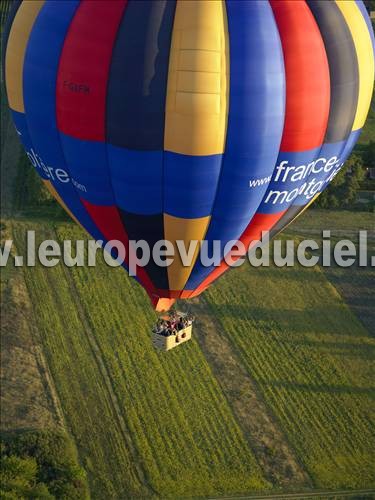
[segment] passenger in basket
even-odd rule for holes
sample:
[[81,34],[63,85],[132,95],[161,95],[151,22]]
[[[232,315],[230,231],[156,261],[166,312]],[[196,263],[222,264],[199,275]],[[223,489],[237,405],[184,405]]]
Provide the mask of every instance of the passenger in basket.
[[182,317],[180,317],[177,325],[177,329],[180,330],[184,329],[185,328],[184,323],[184,318]]

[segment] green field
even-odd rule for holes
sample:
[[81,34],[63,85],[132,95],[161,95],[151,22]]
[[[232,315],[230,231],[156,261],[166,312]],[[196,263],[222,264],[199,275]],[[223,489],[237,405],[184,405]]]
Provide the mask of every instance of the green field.
[[[61,265],[47,271],[41,266],[24,270],[41,342],[56,385],[68,425],[80,450],[81,458],[92,481],[94,496],[120,498],[126,493],[136,496],[155,491],[163,495],[203,495],[240,492],[265,488],[267,484],[223,394],[196,342],[166,356],[156,353],[151,346],[149,332],[155,317],[143,292],[119,270],[110,270],[102,263],[94,269],[82,268],[66,269]],[[59,225],[57,233],[59,238],[80,238],[83,234],[71,225]],[[14,223],[14,233],[18,247],[22,246],[25,228],[35,228],[35,224]],[[40,234],[47,237],[53,228],[49,226],[37,226]]]
[[[22,269],[32,306],[34,327],[54,382],[67,426],[77,446],[81,463],[88,474],[93,498],[121,498],[157,494],[163,496],[201,496],[239,493],[281,487],[263,473],[257,461],[257,437],[247,436],[234,414],[231,397],[222,390],[223,381],[211,369],[209,359],[196,341],[167,354],[156,353],[150,345],[150,329],[155,317],[143,290],[120,269],[109,268],[101,259],[97,268],[56,266],[48,269],[39,266]],[[308,479],[314,487],[334,489],[374,487],[374,362],[375,340],[319,268],[251,268],[245,266],[231,272],[192,306],[197,316],[206,313],[216,325],[218,336],[230,341],[238,366],[243,366],[256,385],[260,397]],[[35,229],[39,239],[79,239],[85,235],[72,223],[47,223],[13,220],[5,223],[14,236],[18,251],[24,246],[26,230]],[[272,445],[266,453],[277,454]]]
[[220,324],[222,334],[228,338],[255,381],[290,442],[318,487],[357,487],[374,484],[374,460],[373,451],[375,447],[373,414],[374,404],[375,340],[353,314],[320,269],[283,268],[282,272],[276,268],[262,268],[255,270],[245,266],[208,291],[205,298],[213,314]]

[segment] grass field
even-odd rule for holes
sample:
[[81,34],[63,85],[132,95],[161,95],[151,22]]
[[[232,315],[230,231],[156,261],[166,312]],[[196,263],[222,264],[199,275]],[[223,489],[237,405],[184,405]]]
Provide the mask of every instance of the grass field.
[[[251,432],[252,427],[238,417],[236,390],[228,391],[214,367],[209,342],[204,348],[195,341],[165,356],[152,351],[149,334],[155,316],[143,291],[120,269],[111,269],[102,263],[95,268],[24,268],[22,272],[30,304],[28,320],[33,326],[35,344],[42,353],[53,382],[65,425],[75,442],[81,463],[87,471],[93,498],[125,498],[137,496],[202,496],[245,493],[260,490],[277,490],[286,483],[291,490],[312,485],[332,489],[374,487],[373,431],[374,427],[373,400],[374,338],[369,335],[373,322],[371,284],[374,277],[373,269],[366,269],[366,283],[355,270],[332,269],[323,273],[318,269],[241,269],[230,272],[194,306],[197,314],[204,313],[216,330],[219,341],[230,343],[234,381],[242,369],[256,386],[256,393],[264,411],[306,476],[305,483],[278,462],[278,440],[267,439],[270,445],[264,448],[264,437],[274,431],[264,428],[263,437]],[[85,237],[73,223],[64,223],[47,205],[36,210],[32,194],[16,183],[17,194],[8,196],[18,216],[5,219],[7,230],[11,229],[19,251],[24,247],[27,228],[36,230],[39,239]],[[318,236],[322,228],[332,229],[334,235],[352,236],[357,229],[372,229],[373,214],[359,212],[310,210],[288,228],[288,234]],[[11,409],[21,394],[14,391],[7,402]],[[264,454],[273,471],[262,468]],[[22,342],[22,328],[14,334]],[[16,172],[26,167],[21,160]],[[10,268],[6,280],[15,273]]]
[[375,332],[375,319],[374,296],[374,283],[375,275],[374,270],[369,267],[361,267],[341,268],[336,266],[332,266],[324,269],[325,274],[330,281],[363,324],[366,329],[370,332]]
[[[159,355],[152,349],[149,334],[155,316],[150,307],[145,307],[146,299],[143,292],[119,270],[110,270],[103,264],[93,269],[84,268],[64,269],[62,265],[46,270],[39,266],[25,270],[27,284],[38,323],[39,333],[69,427],[76,441],[84,465],[91,478],[95,498],[111,497],[119,498],[126,493],[133,495],[145,494],[149,489],[163,495],[204,495],[247,491],[267,487],[259,468],[223,394],[196,342],[167,356]],[[58,236],[76,238],[83,235],[71,225],[63,225],[58,227]],[[27,224],[15,224],[16,245],[22,245]],[[110,394],[112,390],[127,434],[125,439]],[[51,226],[39,228],[39,232],[46,237],[51,232]],[[103,376],[103,368],[109,380],[110,392]],[[104,368],[98,362],[99,356],[103,361]]]
[[[128,451],[125,446],[105,384],[93,357],[90,345],[84,333],[84,329],[78,315],[77,308],[63,273],[62,267],[51,269],[44,273],[42,267],[25,269],[25,278],[32,304],[40,342],[57,388],[59,398],[62,405],[68,428],[73,435],[79,450],[81,461],[88,473],[92,472],[91,479],[92,488],[113,498],[116,484],[117,492],[126,490],[130,493],[139,493],[142,489],[132,468]],[[24,235],[28,226],[15,224],[14,235],[18,245],[24,245]],[[35,229],[34,223],[31,227]]]
[[[31,427],[36,428],[52,427],[61,425],[59,415],[54,411],[51,392],[47,390],[46,373],[41,374],[42,366],[42,361],[34,343],[33,332],[32,309],[21,269],[10,266],[1,269],[1,367],[1,429],[6,430]],[[11,238],[12,234],[10,223],[1,222],[2,247],[5,239]]]
[[[92,493],[95,498],[146,495],[155,492],[163,496],[196,496],[247,492],[278,485],[267,485],[252,451],[252,442],[246,439],[232,412],[231,401],[223,396],[220,379],[215,378],[196,341],[166,355],[156,353],[150,346],[149,332],[155,317],[142,290],[120,269],[111,269],[101,262],[96,268],[65,268],[61,265],[48,269],[38,266],[24,270],[41,343],[56,386],[68,427],[77,444],[81,460],[89,475]],[[243,365],[256,384],[263,400],[316,487],[333,488],[374,486],[373,428],[374,366],[375,341],[319,269],[251,269],[243,267],[230,273],[205,294],[198,307],[206,308],[219,325],[219,333],[232,344],[239,365]],[[42,224],[20,221],[13,224],[17,246],[22,248],[26,229],[36,229],[40,238],[82,238],[82,231],[69,223]]]
[[375,340],[350,310],[320,269],[283,268],[282,272],[274,268],[251,269],[244,267],[224,279],[205,295],[212,312],[220,323],[222,334],[230,339],[240,358],[257,384],[271,410],[284,430],[290,442],[318,487],[357,487],[361,485],[374,485],[375,458],[373,452],[375,448],[374,433],[374,400]]
[[373,213],[367,212],[344,210],[334,210],[312,209],[306,211],[289,226],[286,230],[288,233],[295,232],[306,234],[313,232],[316,234],[321,234],[322,230],[330,230],[332,236],[338,235],[341,236],[350,236],[355,232],[362,230],[366,230],[372,233],[373,239],[375,236],[375,219]]

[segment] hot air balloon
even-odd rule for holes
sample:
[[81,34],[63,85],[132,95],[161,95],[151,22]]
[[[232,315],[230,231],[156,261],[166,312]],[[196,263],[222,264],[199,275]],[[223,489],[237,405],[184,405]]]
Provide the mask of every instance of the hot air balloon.
[[[273,235],[287,225],[323,191],[342,166],[358,138],[370,106],[374,80],[374,37],[369,19],[362,1],[246,0],[97,0],[15,1],[5,33],[5,77],[9,105],[18,133],[32,164],[53,196],[77,222],[99,241],[120,240],[130,252],[129,241],[145,240],[151,247],[159,240],[175,242],[206,241],[210,245],[219,240],[221,260],[229,243],[242,242],[246,249],[268,229]],[[175,300],[196,297],[229,267],[223,260],[208,267],[201,265],[198,246],[188,267],[177,256],[170,266],[158,266],[152,261],[137,270],[137,281],[145,288],[156,310],[168,310]]]

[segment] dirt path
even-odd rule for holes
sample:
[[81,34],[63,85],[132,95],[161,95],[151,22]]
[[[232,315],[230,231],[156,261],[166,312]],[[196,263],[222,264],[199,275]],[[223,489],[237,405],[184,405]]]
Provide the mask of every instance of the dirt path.
[[[110,375],[104,361],[104,356],[94,336],[91,332],[91,327],[85,311],[81,303],[77,289],[67,267],[63,264],[62,268],[64,271],[65,278],[71,290],[72,296],[77,297],[75,302],[80,320],[84,329],[84,332],[89,343],[100,373],[102,376],[109,394],[118,423],[120,429],[125,443],[131,454],[134,459],[133,465],[137,472],[139,481],[149,490],[149,498],[156,493],[152,490],[145,471],[141,464],[141,461],[138,452],[131,439],[129,434],[127,425],[120,407],[119,401],[113,387]],[[55,241],[60,239],[55,231]]]
[[312,486],[311,481],[298,461],[278,425],[270,414],[253,381],[241,363],[227,338],[220,331],[220,327],[216,321],[210,313],[209,306],[201,298],[192,300],[191,310],[197,316],[196,329],[197,333],[196,338],[210,365],[233,411],[235,416],[267,479],[276,487],[293,489]]
[[[220,497],[220,500],[229,500],[229,499],[238,500],[248,499],[249,500],[266,500],[277,499],[281,500],[288,499],[296,499],[307,500],[311,498],[329,499],[330,498],[338,499],[346,497],[355,499],[374,498],[375,496],[375,489],[363,489],[361,490],[340,490],[334,491],[326,490],[310,492],[283,494],[257,495],[233,497]],[[210,500],[219,500],[213,497],[210,497]]]
[[[60,403],[46,363],[39,345],[38,334],[35,324],[30,297],[26,286],[22,269],[11,267],[2,276],[1,285],[2,289],[1,338],[1,428],[8,430],[31,428],[52,428],[56,426],[64,427],[64,421]],[[11,222],[5,221],[2,237],[11,238],[12,234]]]

